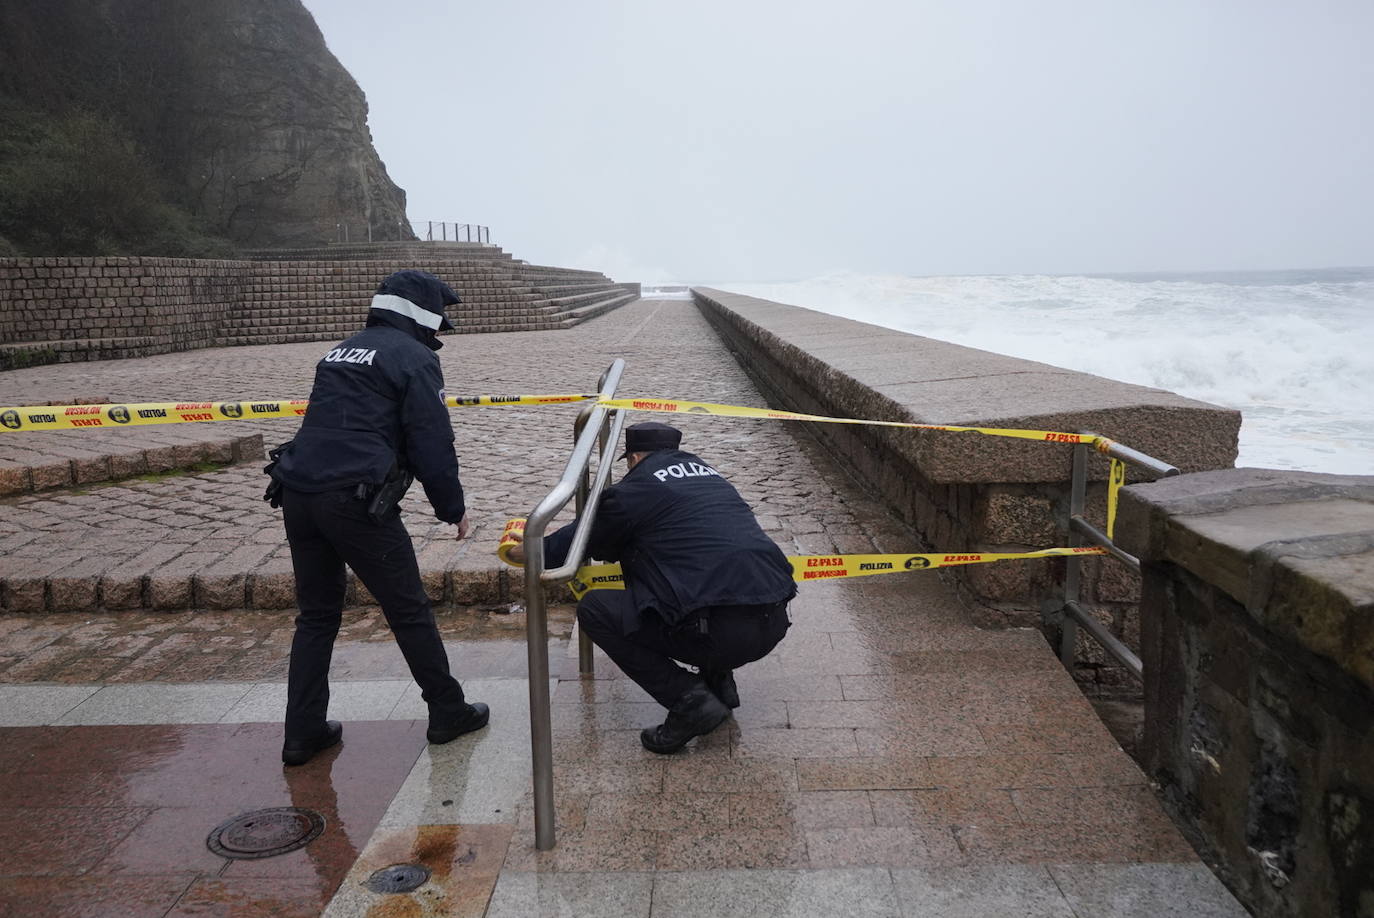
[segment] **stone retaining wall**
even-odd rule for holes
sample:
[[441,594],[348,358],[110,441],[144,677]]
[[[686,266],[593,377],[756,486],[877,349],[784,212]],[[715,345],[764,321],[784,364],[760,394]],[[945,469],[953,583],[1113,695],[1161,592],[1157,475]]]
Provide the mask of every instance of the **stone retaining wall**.
[[[692,288],[696,302],[775,406],[829,416],[1075,432],[1088,428],[1189,471],[1231,467],[1236,457],[1240,413],[1169,393],[911,335],[802,308],[705,288]],[[1067,446],[985,436],[817,423],[814,432],[933,549],[955,552],[1028,550],[1066,544],[1071,449]],[[983,625],[1039,625],[1041,602],[1061,594],[1063,565],[1051,560],[980,565],[947,569]],[[1083,594],[1110,627],[1131,644],[1138,645],[1138,578],[1113,560],[1085,562]],[[1104,525],[1107,461],[1094,456],[1090,466],[1089,517]],[[1080,660],[1111,679],[1121,671],[1104,666],[1100,648],[1080,637]]]
[[0,258],[0,345],[22,345],[7,349],[12,365],[151,355],[207,346],[233,310],[246,300],[254,265],[250,262],[149,258]]
[[0,370],[50,363],[153,355],[227,344],[270,343],[338,338],[357,329],[379,280],[399,265],[426,269],[452,284],[465,301],[452,315],[460,333],[564,328],[637,298],[639,285],[617,285],[595,272],[524,265],[497,249],[438,248],[415,245],[392,252],[382,247],[368,253],[356,247],[334,260],[202,260],[140,257],[108,258],[0,258]]
[[0,498],[26,493],[85,486],[143,476],[192,469],[203,464],[226,465],[247,461],[259,461],[265,453],[261,434],[183,437],[184,442],[144,447],[130,446],[89,449],[75,448],[78,457],[61,457],[38,453],[33,464],[0,463]]
[[1194,842],[1240,899],[1258,916],[1374,915],[1374,478],[1236,468],[1129,487],[1123,493],[1117,539],[1143,563],[1144,763],[1182,826],[1191,827]]

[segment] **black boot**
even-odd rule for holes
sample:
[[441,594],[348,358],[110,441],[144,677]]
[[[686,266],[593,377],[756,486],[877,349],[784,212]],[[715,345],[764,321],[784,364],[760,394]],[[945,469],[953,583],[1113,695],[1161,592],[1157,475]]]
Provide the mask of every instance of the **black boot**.
[[712,670],[702,669],[702,675],[710,691],[723,703],[730,709],[737,709],[740,705],[740,700],[734,677],[733,670]]
[[704,685],[700,685],[683,695],[671,708],[664,723],[654,728],[647,728],[641,732],[641,740],[644,747],[650,751],[661,754],[674,753],[694,737],[709,733],[730,717],[730,710]]
[[485,704],[480,702],[467,705],[467,710],[456,716],[439,718],[431,715],[426,737],[431,744],[445,744],[462,735],[485,727],[489,720],[489,707]]
[[315,754],[341,742],[342,726],[339,721],[327,721],[323,732],[311,740],[286,740],[283,745],[282,756],[283,763],[288,766],[298,766],[307,763]]

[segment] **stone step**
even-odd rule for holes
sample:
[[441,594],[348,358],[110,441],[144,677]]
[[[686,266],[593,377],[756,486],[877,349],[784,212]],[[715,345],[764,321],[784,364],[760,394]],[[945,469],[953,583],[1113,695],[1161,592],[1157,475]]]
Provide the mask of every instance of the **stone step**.
[[605,275],[595,272],[580,272],[572,273],[559,269],[553,269],[544,272],[524,271],[518,269],[512,272],[513,280],[519,283],[526,283],[536,286],[552,283],[612,282]]
[[[46,575],[0,574],[8,613],[75,612],[217,610],[288,610],[296,608],[293,573],[282,563],[270,563],[245,570],[222,566],[182,569],[173,564],[146,570],[130,569],[105,572],[54,572]],[[523,579],[502,567],[471,562],[457,569],[437,569],[422,565],[420,571],[427,595],[435,606],[445,608],[506,604],[524,598]],[[349,570],[344,607],[374,606],[377,602]],[[546,587],[547,602],[567,601],[566,586],[559,584]]]
[[625,293],[621,288],[614,286],[609,286],[596,291],[569,296],[553,297],[532,302],[530,306],[534,308],[551,307],[558,311],[562,311],[586,304],[590,304],[607,297]]
[[[323,306],[311,306],[300,303],[275,299],[251,301],[235,312],[234,316],[262,314],[343,315],[365,315],[369,307],[370,300],[341,301]],[[480,291],[475,294],[464,295],[462,303],[452,309],[458,312],[472,304],[502,302],[528,302],[544,298],[534,292],[526,292],[520,289],[507,287]],[[607,286],[598,289],[611,289]]]
[[554,285],[542,285],[530,288],[533,293],[541,294],[544,298],[605,290],[615,286],[611,281],[594,282]]
[[602,273],[594,270],[530,264],[516,261],[513,266],[515,271],[525,273],[558,273],[574,275],[601,276]]
[[[197,470],[206,465],[230,465],[242,462],[260,462],[264,454],[262,434],[229,434],[222,431],[196,431],[181,429],[172,438],[164,434],[161,439],[177,439],[181,442],[150,446],[105,440],[97,447],[64,457],[48,456],[47,460],[28,465],[6,463],[0,466],[0,497],[9,497],[25,493],[84,486],[176,471]],[[197,427],[201,425],[178,425],[182,428]]]
[[[301,343],[315,341],[337,342],[349,333],[336,330],[308,331],[285,327],[279,327],[274,329],[254,329],[253,334],[225,336],[220,342],[221,346],[247,346],[269,344]],[[499,331],[527,331],[555,329],[565,327],[563,320],[543,316],[514,315],[499,317],[485,317],[466,323],[459,324],[454,334],[472,334]]]
[[[294,321],[313,323],[325,322],[331,323],[360,324],[366,316],[366,309],[352,308],[345,310],[324,309],[306,310],[296,306],[281,306],[269,307],[260,306],[248,308],[236,314],[226,322],[226,328],[260,324],[283,324]],[[549,302],[530,295],[475,298],[449,310],[450,318],[459,318],[484,309],[526,309]],[[605,293],[617,288],[606,288]]]
[[150,336],[68,339],[0,344],[0,370],[15,369],[59,363],[122,358],[170,352],[174,343],[170,335],[165,339]]
[[[318,332],[345,333],[357,327],[363,314],[361,307],[348,307],[339,311],[323,310],[302,311],[299,306],[285,305],[255,305],[233,316],[226,325],[226,336],[231,337],[253,331],[269,334],[303,333],[311,336],[300,340],[312,340]],[[470,324],[475,320],[499,316],[526,314],[537,317],[592,305],[608,297],[623,294],[623,288],[610,284],[581,285],[582,292],[563,296],[536,298],[538,294],[512,294],[508,296],[473,298],[465,302],[450,315],[457,324]]]
[[[225,336],[254,334],[287,334],[295,332],[326,332],[346,336],[362,329],[362,319],[353,315],[343,319],[331,319],[326,317],[283,315],[259,316],[235,322],[226,328]],[[464,311],[450,316],[455,325],[470,324],[474,321],[494,316],[525,317],[536,319],[623,292],[619,291],[608,291],[600,297],[575,303],[560,304],[551,302],[536,305],[524,303],[512,304],[496,304]]]
[[592,305],[577,308],[558,315],[560,327],[569,328],[640,299],[639,295],[632,293],[624,293],[619,296],[604,300]]

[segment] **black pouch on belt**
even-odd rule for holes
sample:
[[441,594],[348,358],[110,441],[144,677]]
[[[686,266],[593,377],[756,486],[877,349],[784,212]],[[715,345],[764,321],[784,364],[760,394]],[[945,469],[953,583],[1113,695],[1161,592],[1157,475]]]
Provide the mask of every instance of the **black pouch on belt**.
[[367,509],[369,517],[374,523],[380,523],[389,512],[398,505],[414,481],[413,476],[401,466],[400,462],[394,462],[386,480],[373,491]]
[[274,509],[280,507],[281,501],[282,483],[274,474],[275,468],[282,455],[292,447],[294,441],[289,441],[267,452],[270,463],[262,469],[270,478],[269,484],[266,489],[263,498]]

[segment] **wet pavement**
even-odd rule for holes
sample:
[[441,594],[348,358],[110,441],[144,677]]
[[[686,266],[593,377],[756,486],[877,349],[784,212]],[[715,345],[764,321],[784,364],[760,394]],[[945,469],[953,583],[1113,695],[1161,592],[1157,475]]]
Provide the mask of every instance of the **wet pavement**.
[[[437,614],[456,671],[471,697],[492,705],[492,725],[443,747],[424,743],[424,706],[376,610],[363,604],[349,612],[335,653],[331,715],[345,722],[344,742],[301,769],[282,769],[278,753],[291,613],[197,608],[194,575],[186,609],[0,615],[0,916],[56,915],[899,916],[1245,915],[1167,819],[1142,774],[1117,745],[1037,632],[975,629],[936,572],[806,584],[792,607],[793,628],[773,654],[737,674],[743,705],[729,723],[670,758],[644,752],[636,734],[663,712],[598,653],[596,678],[578,677],[570,607],[553,608],[550,632],[558,847],[534,850],[523,613],[508,602],[477,609],[455,604]],[[629,360],[626,392],[763,403],[689,303],[644,302],[567,332],[468,337],[448,376],[493,372],[487,391],[555,391],[573,383],[565,355],[589,348],[593,366],[620,352]],[[796,428],[682,418],[688,441],[738,484],[786,550],[908,550],[913,541]],[[557,475],[568,417],[490,408],[457,423],[479,534],[461,549],[471,569],[487,569],[502,521],[533,504]],[[257,487],[256,469],[237,469],[127,486],[144,510],[105,521],[112,539],[84,548],[92,533],[71,506],[98,507],[99,492],[0,501],[0,524],[37,534],[24,565],[52,551],[77,551],[93,571],[102,551],[145,551],[172,534],[193,494],[222,494],[232,510],[239,490]],[[302,849],[276,857],[227,861],[205,845],[216,825],[252,809],[305,806],[325,816],[325,833]],[[234,531],[222,537],[268,546],[278,522],[245,499],[219,523]],[[421,864],[430,877],[412,893],[375,893],[367,884],[376,871],[398,864]],[[155,359],[119,362],[118,378],[161,377]],[[432,571],[458,560],[457,542],[426,553]],[[207,372],[240,359],[232,350],[198,353]],[[410,506],[418,543],[428,545],[422,513]],[[307,360],[292,344],[272,360]],[[246,578],[275,556],[244,564]]]
[[[263,724],[32,727],[5,730],[0,765],[6,776],[0,788],[0,840],[5,876],[0,881],[0,911],[18,916],[139,914],[199,915],[252,902],[257,914],[317,916],[357,858],[425,743],[423,721],[349,723],[347,757],[333,750],[299,769],[282,769],[279,758],[279,726]],[[304,848],[274,857],[249,860],[227,859],[207,849],[206,836],[219,824],[244,812],[271,807],[305,807],[324,816],[324,832]]]

